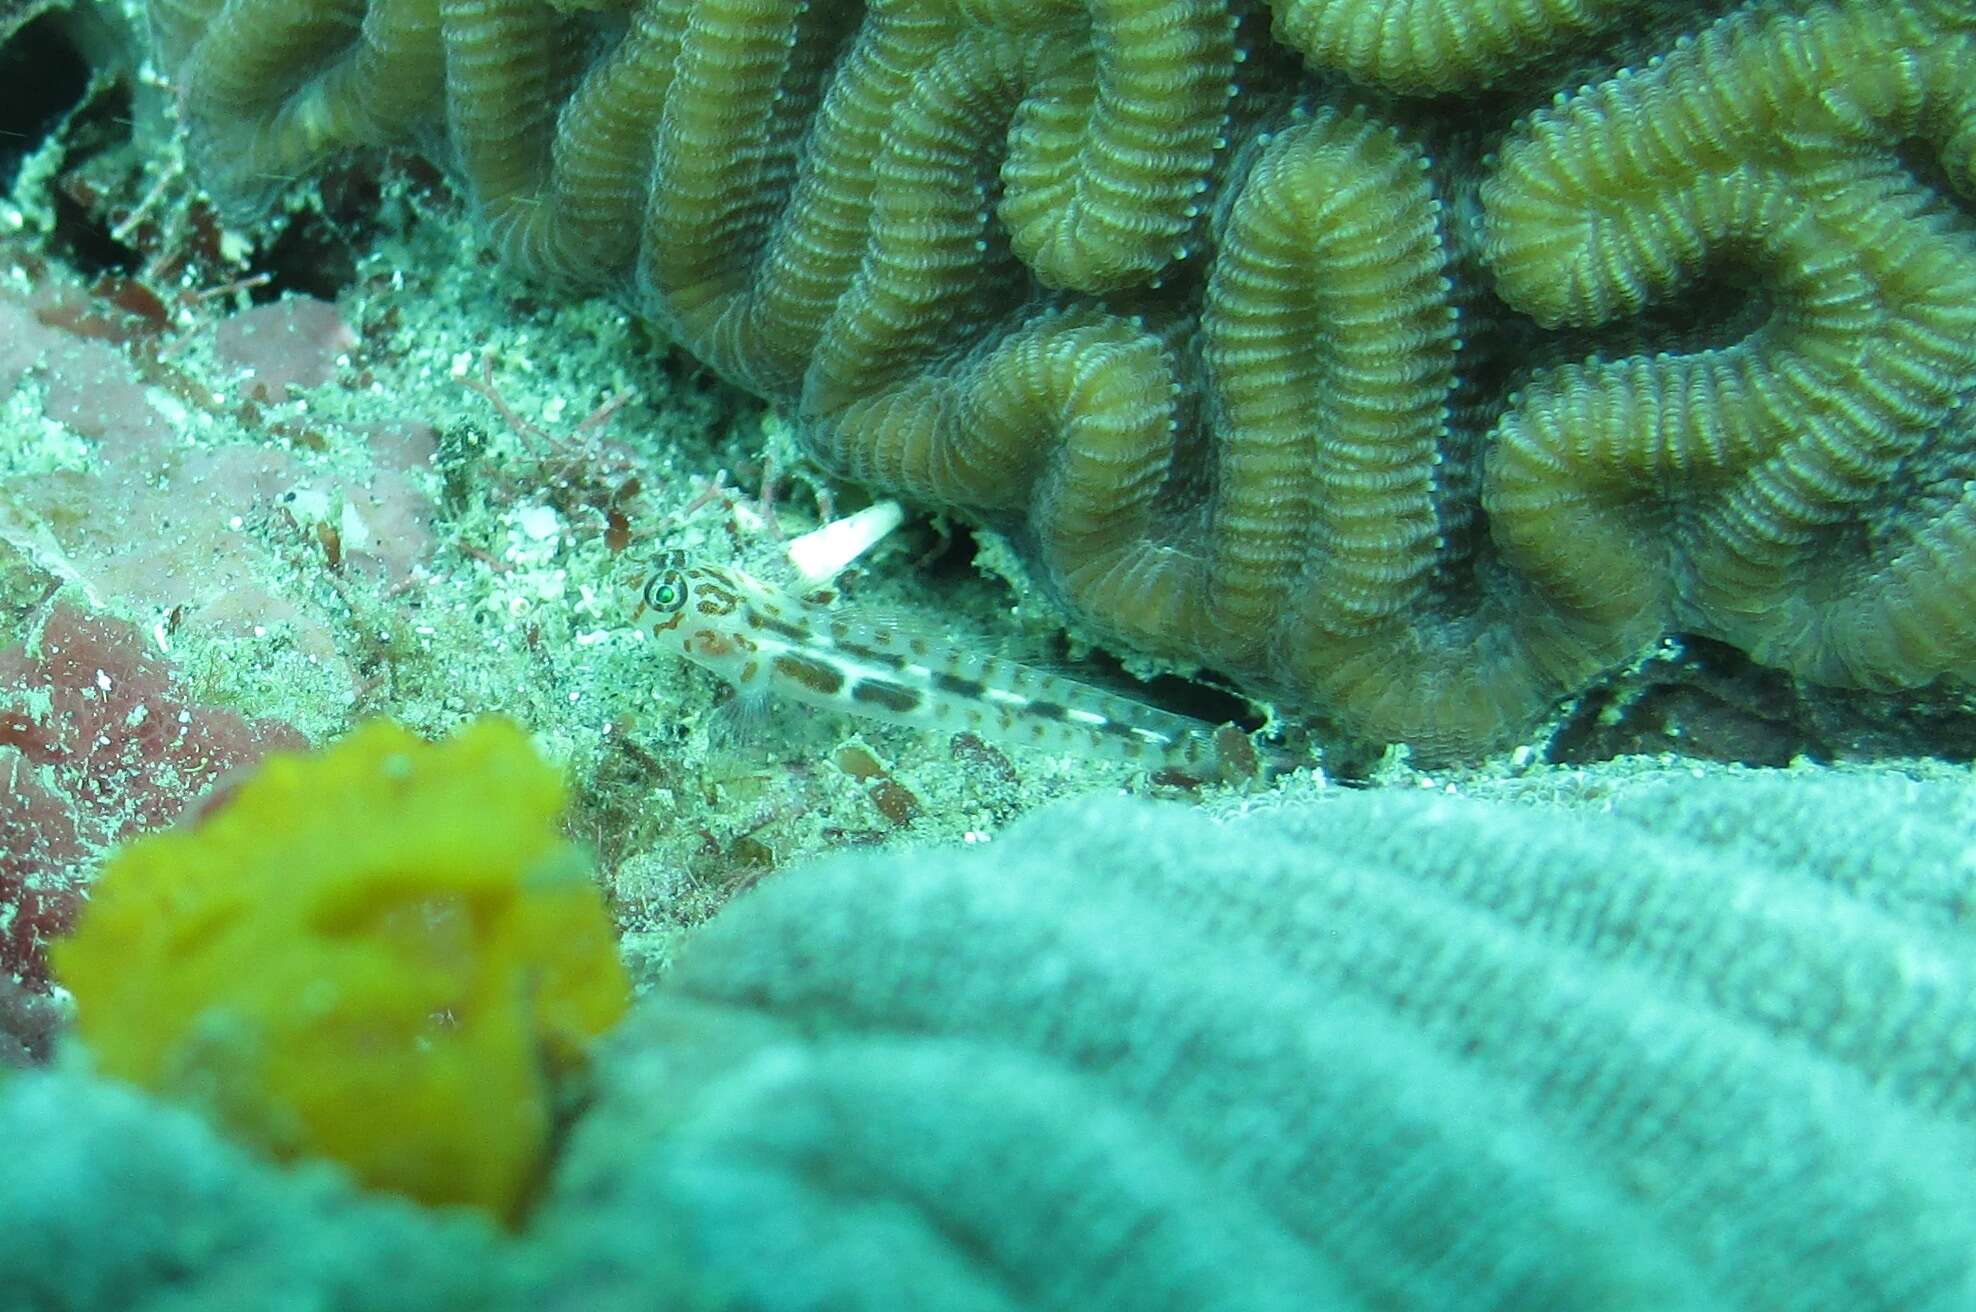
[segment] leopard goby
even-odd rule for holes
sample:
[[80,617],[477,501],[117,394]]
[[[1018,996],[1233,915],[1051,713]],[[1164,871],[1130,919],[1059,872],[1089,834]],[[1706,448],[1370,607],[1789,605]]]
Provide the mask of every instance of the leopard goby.
[[1010,530],[1071,610],[1124,644],[1223,670],[1257,691],[1432,758],[1472,755],[1517,737],[1561,700],[1675,632],[1704,634],[1819,684],[1890,689],[1976,674],[1976,78],[1976,0],[1758,0],[1738,5],[1596,0],[1086,0],[153,0],[161,60],[180,88],[194,156],[215,194],[245,210],[341,149],[401,142],[437,150],[467,184],[497,249],[516,269],[576,286],[628,291],[690,350],[729,379],[788,408],[814,457],[846,477]]

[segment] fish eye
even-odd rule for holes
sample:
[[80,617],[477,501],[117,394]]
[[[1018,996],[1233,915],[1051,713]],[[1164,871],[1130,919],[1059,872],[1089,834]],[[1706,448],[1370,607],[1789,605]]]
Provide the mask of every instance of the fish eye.
[[644,591],[644,603],[650,610],[661,613],[668,613],[678,610],[685,602],[685,589],[679,576],[675,573],[668,571],[653,575],[647,582]]

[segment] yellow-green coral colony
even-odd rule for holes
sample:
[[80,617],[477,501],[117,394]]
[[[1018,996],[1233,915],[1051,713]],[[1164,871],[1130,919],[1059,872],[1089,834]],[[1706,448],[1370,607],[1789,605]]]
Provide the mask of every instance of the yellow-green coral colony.
[[1278,0],[1264,13],[1239,0],[591,0],[152,0],[163,57],[183,91],[195,154],[221,195],[248,204],[341,147],[446,138],[503,254],[519,268],[595,287],[628,286],[687,346],[730,378],[791,408],[812,454],[849,478],[1020,530],[1051,582],[1087,622],[1139,647],[1216,666],[1369,738],[1407,740],[1428,755],[1472,754],[1516,736],[1570,693],[1674,631],[1705,633],[1819,683],[1893,689],[1976,672],[1976,450],[1967,408],[1976,386],[1976,0],[1778,0],[1669,6],[1634,0]]
[[617,1021],[629,1003],[629,981],[617,956],[614,930],[585,858],[558,834],[563,782],[513,722],[489,717],[438,744],[424,742],[391,721],[370,721],[322,753],[273,756],[205,818],[134,841],[108,861],[73,936],[53,949],[58,976],[76,999],[77,1029],[99,1071],[199,1107],[238,1138],[280,1158],[319,1156],[340,1161],[362,1184],[435,1203],[467,1203],[516,1220],[538,1182],[550,1147],[559,1082],[583,1062],[586,1043]]

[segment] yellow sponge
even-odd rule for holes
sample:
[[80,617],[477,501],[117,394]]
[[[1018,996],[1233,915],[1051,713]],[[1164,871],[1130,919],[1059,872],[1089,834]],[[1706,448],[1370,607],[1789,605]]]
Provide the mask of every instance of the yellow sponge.
[[555,1078],[579,1063],[585,1043],[622,1015],[630,993],[607,915],[581,855],[557,834],[563,785],[512,722],[484,718],[444,743],[428,744],[390,721],[372,721],[321,754],[274,756],[203,822],[138,840],[109,861],[71,938],[53,949],[56,972],[76,998],[78,1027],[101,1071],[201,1106],[233,1133],[277,1156],[323,1155],[345,1163],[363,1183],[433,1203],[472,1203],[514,1220],[539,1176],[551,1136]]

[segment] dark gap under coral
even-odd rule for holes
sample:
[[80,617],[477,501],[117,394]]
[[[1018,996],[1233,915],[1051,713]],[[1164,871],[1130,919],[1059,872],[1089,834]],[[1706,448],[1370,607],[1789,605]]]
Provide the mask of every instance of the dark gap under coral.
[[8,20],[0,14],[0,86],[7,90],[0,98],[0,192],[12,190],[24,160],[45,142],[49,134],[81,103],[89,85],[90,69],[82,54],[70,42],[60,15],[42,14],[7,36]]

